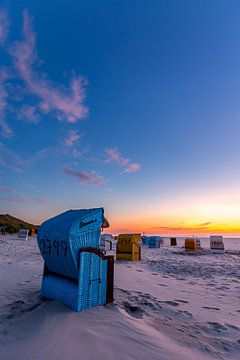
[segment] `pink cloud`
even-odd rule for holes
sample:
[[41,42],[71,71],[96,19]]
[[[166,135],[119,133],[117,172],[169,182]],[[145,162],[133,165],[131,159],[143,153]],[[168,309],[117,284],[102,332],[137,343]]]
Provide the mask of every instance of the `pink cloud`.
[[119,164],[124,167],[124,171],[123,169],[122,173],[129,173],[138,171],[140,168],[141,167],[139,163],[134,163],[130,162],[130,159],[122,157],[119,151],[115,148],[108,148],[110,149],[105,149],[105,151],[108,157],[106,161],[107,162],[115,162]]
[[26,161],[28,166],[29,164],[30,166],[34,164],[44,160],[47,158],[49,159],[50,157],[53,158],[59,157],[64,155],[64,150],[62,147],[58,147],[51,146],[44,148],[43,148],[37,151]]
[[94,185],[103,186],[105,185],[107,180],[103,178],[105,177],[98,175],[97,175],[95,171],[89,172],[74,171],[68,167],[64,167],[64,172],[66,175],[75,177],[82,182],[89,183]]
[[11,47],[10,51],[14,64],[19,76],[24,82],[26,84],[27,90],[31,95],[35,95],[39,100],[38,107],[44,113],[54,112],[57,118],[70,123],[74,123],[83,118],[87,115],[88,109],[83,103],[85,96],[85,82],[81,77],[73,76],[70,80],[70,89],[52,83],[48,78],[47,74],[34,70],[34,64],[38,64],[41,62],[37,55],[35,35],[32,30],[31,20],[26,10],[23,14],[23,40],[17,42]]
[[79,141],[82,136],[79,133],[78,135],[78,130],[70,130],[68,133],[68,137],[64,140],[64,144],[68,147],[70,147],[74,145],[75,145],[75,143]]
[[12,203],[27,203],[29,201],[26,197],[22,196],[11,196],[7,197],[1,197],[1,200]]
[[20,120],[24,120],[35,124],[39,122],[39,116],[37,113],[37,109],[35,106],[23,105],[17,112],[17,118]]
[[11,193],[16,191],[12,189],[11,189],[4,185],[0,185],[0,191],[10,192]]
[[117,149],[109,148],[110,149],[105,149],[105,151],[108,157],[108,162],[112,161],[115,162],[116,162],[124,166],[124,165],[128,164],[130,160],[121,156],[121,155]]
[[24,170],[26,166],[26,161],[22,159],[19,155],[12,151],[13,150],[8,149],[8,147],[2,143],[0,143],[0,162],[3,167],[11,169],[14,171],[19,173],[24,171]]
[[37,198],[33,199],[34,202],[40,205],[47,205],[48,204],[48,200],[40,198]]
[[72,151],[73,158],[74,156],[75,158],[80,159],[82,156],[81,152],[80,152],[75,148],[73,148]]
[[2,46],[4,45],[8,34],[9,28],[9,20],[7,11],[3,9],[1,9],[0,12],[0,46]]
[[47,200],[39,198],[31,198],[21,195],[18,195],[14,196],[2,197],[0,198],[3,202],[4,201],[12,203],[35,203],[39,205],[45,205],[49,202]]
[[124,172],[128,172],[129,173],[138,171],[141,167],[139,163],[129,163]]

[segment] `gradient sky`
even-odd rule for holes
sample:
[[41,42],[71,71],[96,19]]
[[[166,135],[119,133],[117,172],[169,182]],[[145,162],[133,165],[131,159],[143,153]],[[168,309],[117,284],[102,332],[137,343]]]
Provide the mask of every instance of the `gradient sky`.
[[0,211],[37,224],[56,213],[73,208],[104,207],[113,233],[128,231],[143,231],[150,234],[240,234],[240,14],[240,1],[214,0],[189,1],[147,0],[86,0],[82,1],[34,0],[9,1],[1,1],[0,25]]

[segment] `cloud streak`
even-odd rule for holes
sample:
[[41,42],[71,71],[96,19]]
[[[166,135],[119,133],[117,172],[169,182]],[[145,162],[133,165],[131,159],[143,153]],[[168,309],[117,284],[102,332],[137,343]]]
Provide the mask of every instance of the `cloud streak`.
[[64,144],[68,147],[72,147],[74,145],[81,139],[82,135],[78,134],[78,130],[70,130],[68,133],[68,135],[66,139],[65,137]]
[[124,172],[129,173],[138,171],[141,167],[139,163],[129,163],[125,169]]
[[180,232],[186,231],[190,231],[194,232],[202,230],[209,230],[209,228],[211,228],[214,223],[215,222],[203,222],[205,223],[197,224],[194,226],[173,226],[175,227],[169,226],[160,226],[152,227],[153,230],[173,231],[182,231]]
[[15,191],[16,190],[11,189],[8,187],[4,185],[0,185],[0,191],[2,191],[10,193],[14,193]]
[[8,103],[7,102],[8,98],[8,94],[5,87],[5,82],[7,78],[8,80],[9,75],[6,69],[7,68],[1,68],[0,71],[0,125],[1,131],[3,136],[7,138],[12,136],[13,133],[6,121],[5,116],[5,112],[7,108]]
[[9,29],[9,20],[7,11],[4,9],[0,9],[0,46],[2,46],[4,45],[8,35]]
[[[23,11],[23,39],[14,43],[10,48],[9,52],[18,75],[25,85],[28,93],[37,97],[39,101],[37,105],[38,110],[39,110],[45,114],[52,113],[60,120],[70,123],[74,123],[83,118],[87,115],[88,111],[87,107],[83,103],[85,96],[85,86],[86,82],[80,77],[74,75],[70,80],[69,89],[51,82],[46,73],[35,70],[34,66],[41,62],[37,54],[36,45],[36,38],[35,34],[32,30],[31,20],[27,11]],[[32,108],[28,108],[28,119],[36,119]]]
[[127,158],[122,157],[118,150],[115,148],[107,148],[109,149],[105,149],[105,151],[108,157],[107,162],[115,162],[123,166],[127,165],[128,164],[130,160]]
[[24,171],[26,166],[26,161],[24,160],[17,154],[11,150],[5,145],[2,143],[0,143],[0,164],[6,168],[10,169],[18,173],[20,173]]
[[80,182],[92,184],[92,185],[103,186],[105,185],[107,181],[103,176],[97,175],[95,171],[88,172],[76,171],[75,171],[68,167],[65,167],[63,170],[66,176],[72,176],[78,179]]
[[141,167],[139,163],[135,162],[130,162],[130,159],[128,158],[124,158],[116,148],[109,148],[104,150],[107,156],[107,160],[106,158],[105,162],[113,162],[117,163],[124,168],[122,172],[123,173],[130,173],[138,171]]
[[0,197],[0,199],[3,201],[11,203],[34,203],[38,205],[45,205],[49,202],[45,199],[37,198],[31,198],[21,195],[14,195],[16,196]]
[[38,115],[36,106],[24,105],[17,111],[17,119],[26,121],[32,123],[37,124],[39,121],[39,115]]

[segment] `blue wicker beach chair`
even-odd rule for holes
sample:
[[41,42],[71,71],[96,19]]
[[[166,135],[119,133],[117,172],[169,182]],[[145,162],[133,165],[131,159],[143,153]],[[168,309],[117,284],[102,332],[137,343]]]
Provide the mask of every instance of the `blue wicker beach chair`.
[[142,241],[142,244],[145,245],[149,245],[149,237],[144,235],[144,236],[141,237]]
[[114,256],[105,256],[105,252],[99,249],[101,229],[105,220],[104,216],[104,212],[102,208],[79,210],[69,210],[46,221],[41,225],[37,233],[38,245],[44,260],[44,269],[41,293],[45,297],[62,302],[74,310],[78,312],[84,309],[108,303],[113,301],[113,274]]
[[150,236],[149,239],[149,248],[160,248],[160,237],[158,236]]

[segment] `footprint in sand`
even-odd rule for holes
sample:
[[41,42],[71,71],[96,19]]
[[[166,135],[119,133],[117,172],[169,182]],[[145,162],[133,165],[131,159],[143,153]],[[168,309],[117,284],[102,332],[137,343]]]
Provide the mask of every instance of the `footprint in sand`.
[[227,286],[219,286],[221,287],[217,287],[216,289],[221,290],[229,290],[229,287]]
[[133,305],[127,302],[123,302],[125,303],[123,304],[125,309],[129,315],[135,318],[142,318],[143,314],[143,310],[137,305]]
[[24,285],[31,282],[31,280],[27,280],[19,283],[21,284],[19,285]]
[[138,272],[143,272],[143,270],[137,269],[135,270]]
[[167,287],[169,286],[165,284],[160,284],[162,283],[158,284],[158,286]]
[[179,315],[184,317],[185,318],[191,319],[193,316],[190,312],[186,311],[178,310],[176,316],[180,316]]
[[151,273],[151,275],[160,275],[157,273]]
[[234,325],[226,323],[225,325],[229,328],[231,329],[239,332],[240,328]]
[[227,331],[228,329],[227,327],[219,323],[213,322],[208,322],[208,328],[211,330],[213,330],[219,333],[224,332],[222,331]]
[[220,311],[220,308],[214,307],[203,306],[202,308],[210,310]]
[[163,303],[173,306],[179,306],[179,304],[177,302],[173,301],[160,301],[158,302]]

